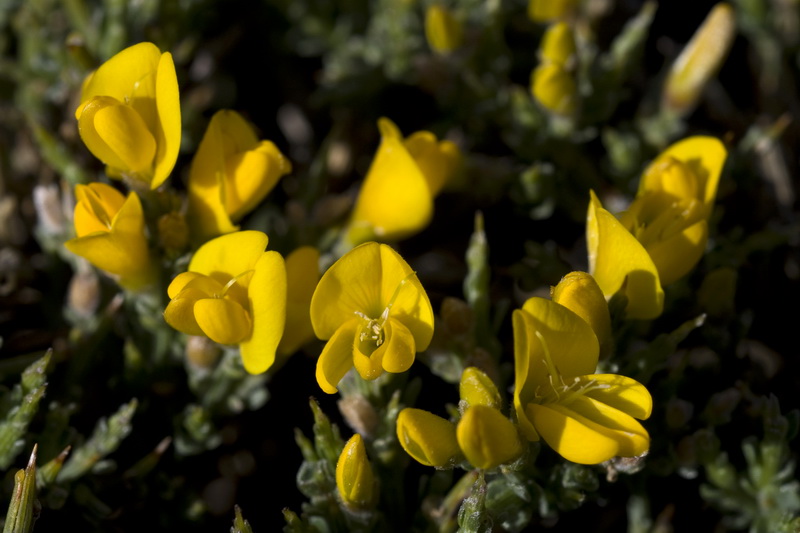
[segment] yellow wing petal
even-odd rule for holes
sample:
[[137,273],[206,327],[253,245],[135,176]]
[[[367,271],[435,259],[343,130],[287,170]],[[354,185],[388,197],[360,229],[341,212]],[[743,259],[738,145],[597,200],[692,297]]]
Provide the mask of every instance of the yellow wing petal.
[[353,353],[355,348],[356,336],[360,323],[360,319],[354,318],[337,329],[328,341],[319,357],[317,362],[316,373],[317,382],[324,392],[332,395],[338,391],[337,386],[340,381],[353,366]]
[[212,340],[221,344],[233,345],[238,343],[252,333],[252,322],[246,310],[237,303],[223,298],[206,298],[197,301],[194,306],[194,316],[203,333]]

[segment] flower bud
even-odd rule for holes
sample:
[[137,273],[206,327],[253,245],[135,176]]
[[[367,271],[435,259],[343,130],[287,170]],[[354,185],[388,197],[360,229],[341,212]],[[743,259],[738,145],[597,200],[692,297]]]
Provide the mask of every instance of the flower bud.
[[366,509],[374,506],[377,500],[376,480],[370,463],[367,457],[364,443],[360,434],[355,433],[345,445],[339,457],[336,467],[336,484],[342,500],[346,506],[358,509]]
[[424,410],[413,408],[405,408],[399,414],[397,420],[397,437],[404,450],[416,460],[425,465],[440,468],[452,468],[460,458],[461,454],[456,436],[456,430],[454,425],[445,419]]
[[498,410],[484,405],[476,405],[468,409],[458,424],[457,431],[457,438],[459,446],[467,459],[473,466],[483,469],[490,469],[515,459],[522,453],[523,449],[516,427]]
[[425,18],[425,34],[429,45],[433,51],[439,54],[447,54],[455,50],[461,45],[463,36],[463,31],[461,22],[457,19],[451,11],[440,5],[430,5],[426,11]]
[[539,49],[540,58],[543,63],[550,62],[568,68],[573,61],[576,51],[576,45],[573,32],[570,26],[564,22],[560,22],[550,26],[545,33],[542,39]]
[[672,65],[664,86],[662,97],[662,107],[683,116],[687,115],[696,107],[703,90],[711,78],[715,76],[728,54],[736,34],[735,15],[733,9],[728,3],[717,3]]
[[475,367],[468,367],[463,371],[459,387],[459,392],[461,400],[465,404],[465,408],[481,405],[498,409],[502,406],[502,400],[500,394],[492,380],[482,371]]
[[569,115],[575,111],[576,105],[577,88],[573,77],[563,66],[553,63],[545,63],[535,68],[531,76],[531,92],[540,105],[551,112],[561,115]]
[[528,15],[531,20],[535,22],[548,22],[569,17],[575,10],[578,4],[579,0],[529,0],[528,9]]

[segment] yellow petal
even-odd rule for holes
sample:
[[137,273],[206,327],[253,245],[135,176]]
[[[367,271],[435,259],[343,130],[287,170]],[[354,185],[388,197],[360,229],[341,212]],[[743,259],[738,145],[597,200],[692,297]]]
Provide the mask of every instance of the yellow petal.
[[[256,263],[261,257],[268,243],[268,235],[258,231],[240,231],[212,239],[200,247],[194,255],[189,265],[189,270],[208,275],[225,284],[232,278],[253,269]],[[246,288],[250,277],[246,279],[240,279],[239,284]]]
[[76,112],[76,119],[80,119],[85,104],[95,96],[109,96],[120,102],[129,101],[133,96],[133,92],[140,83],[156,72],[161,56],[160,50],[153,43],[145,42],[134,45],[123,50],[101,65],[86,84],[81,96],[81,104]]
[[[531,371],[536,374],[535,381],[537,385],[544,385],[549,383],[546,373],[548,366],[544,349],[547,348],[552,362],[562,376],[566,379],[594,372],[598,362],[599,346],[597,338],[588,323],[566,307],[545,298],[532,297],[525,302],[522,309],[528,336],[528,342]],[[547,345],[542,347],[542,338]]]
[[192,288],[202,291],[208,297],[212,297],[221,296],[224,286],[217,281],[203,274],[195,272],[188,271],[179,274],[174,278],[167,289],[168,295],[171,299],[176,298],[181,291],[191,284]]
[[346,505],[360,509],[370,508],[376,500],[375,480],[372,468],[366,454],[366,449],[361,435],[356,432],[345,445],[339,457],[336,467],[336,483],[340,496]]
[[593,191],[591,191],[591,198],[587,216],[587,243],[590,272],[608,299],[624,287],[628,302],[626,309],[626,316],[633,319],[651,319],[660,315],[663,309],[663,301],[664,295],[655,265],[646,250],[636,239],[616,218],[603,208]]
[[462,374],[459,385],[459,394],[460,398],[467,406],[471,407],[479,405],[500,409],[502,406],[502,400],[500,394],[491,378],[482,371],[476,367],[467,367]]
[[401,321],[412,333],[417,350],[421,351],[427,348],[433,333],[433,311],[426,293],[410,266],[389,246],[372,242],[356,247],[334,263],[322,277],[313,295],[310,312],[315,334],[322,339],[327,339],[344,323],[348,321],[358,312],[374,319],[379,319],[393,297],[396,297],[388,316]]
[[680,233],[670,238],[653,243],[647,246],[647,251],[656,267],[662,284],[666,286],[688,274],[701,259],[705,251],[708,234],[707,224],[705,220],[701,221],[685,229]]
[[94,233],[65,242],[65,247],[72,252],[85,258],[95,266],[113,275],[119,276],[119,285],[132,290],[138,290],[153,282],[156,275],[149,253],[147,240],[144,231],[144,218],[141,203],[136,193],[131,192],[114,218],[109,232]]
[[433,200],[424,175],[405,147],[399,129],[389,119],[383,118],[377,122],[382,135],[382,140],[375,157],[368,171],[355,205],[350,224],[361,237],[365,227],[381,240],[397,240],[418,232],[429,223],[433,209]]
[[262,141],[256,149],[238,153],[228,157],[225,166],[226,183],[225,190],[225,207],[232,220],[238,220],[261,202],[264,198],[276,185],[280,177],[290,171],[291,166],[273,143],[269,141]]
[[576,271],[568,274],[552,289],[552,300],[568,308],[586,321],[591,327],[598,339],[600,346],[600,358],[607,357],[610,353],[613,346],[613,338],[611,330],[611,321],[610,314],[606,300],[598,284],[590,274]]
[[331,395],[338,391],[337,386],[346,373],[353,367],[353,354],[355,347],[356,336],[362,319],[354,318],[340,326],[329,339],[317,361],[316,374],[317,381],[322,390]]
[[438,416],[423,410],[412,408],[405,408],[398,414],[396,428],[398,440],[405,451],[413,458],[424,465],[440,468],[452,468],[459,459],[461,455],[456,435],[456,428],[452,423]]
[[546,22],[567,17],[575,10],[578,0],[529,0],[528,7],[528,17],[535,22]]
[[286,316],[286,327],[278,348],[278,353],[282,355],[289,355],[295,352],[304,344],[315,337],[310,317],[310,304],[314,291],[319,279],[319,253],[314,247],[304,246],[295,250],[286,257],[287,291]]
[[427,131],[419,131],[408,137],[404,142],[405,147],[416,163],[426,179],[431,196],[435,197],[445,185],[449,182],[460,166],[462,159],[462,155],[458,147],[453,142],[445,140],[438,142],[435,135]]
[[172,171],[177,160],[181,141],[181,122],[180,103],[176,72],[171,54],[167,52],[161,55],[157,66],[155,88],[156,93],[155,98],[158,117],[158,125],[155,133],[156,137],[157,147],[153,177],[151,183],[151,189],[155,189],[167,179]]
[[512,320],[514,340],[515,372],[515,381],[513,402],[520,430],[529,441],[535,442],[539,440],[539,436],[532,422],[528,417],[526,408],[528,403],[533,402],[536,392],[536,386],[531,375],[531,364],[528,325],[530,319],[525,317],[526,313],[520,310],[514,310],[512,314]]
[[104,163],[122,172],[137,173],[146,173],[150,171],[156,150],[155,139],[140,115],[132,108],[107,97],[96,97],[85,106],[79,121],[79,132],[88,149]]
[[652,411],[652,398],[648,390],[641,384],[635,380],[624,376],[613,374],[592,374],[580,377],[581,383],[587,383],[591,382],[607,386],[603,388],[590,388],[585,395],[623,412],[635,418],[642,420],[649,418]]
[[249,283],[248,296],[253,325],[252,335],[241,342],[240,349],[245,369],[252,374],[258,374],[264,372],[271,367],[275,359],[275,354],[282,337],[286,321],[287,283],[287,274],[283,258],[277,252],[269,251],[263,254],[254,267],[255,271]]
[[76,185],[75,189],[76,203],[74,214],[74,221],[76,236],[81,237],[96,232],[109,232],[111,228],[111,223],[114,217],[118,213],[125,201],[125,197],[118,190],[104,183],[95,182],[87,185]]
[[539,49],[539,53],[542,61],[547,62],[554,63],[563,67],[567,67],[572,60],[576,52],[576,46],[573,32],[568,23],[560,22],[552,25],[548,28],[543,37]]
[[196,336],[205,336],[205,334],[197,322],[194,313],[194,306],[196,302],[209,296],[201,290],[189,288],[182,290],[173,297],[167,306],[164,312],[164,319],[173,328],[186,334]]
[[643,454],[649,447],[649,436],[642,426],[634,418],[590,398],[580,398],[567,406],[556,404],[539,405],[535,404],[528,404],[529,415],[543,439],[556,451],[568,460],[583,464],[596,464],[618,456],[630,457]]
[[674,143],[658,156],[648,167],[644,172],[637,196],[647,190],[658,189],[658,175],[655,171],[666,159],[671,158],[679,161],[688,168],[697,180],[697,189],[699,193],[699,200],[704,204],[704,219],[710,216],[717,190],[718,184],[727,156],[727,151],[724,145],[719,139],[708,136],[693,136]]
[[531,92],[541,106],[554,113],[561,115],[569,115],[575,111],[577,103],[577,89],[573,76],[560,65],[553,63],[544,63],[535,68],[531,75]]
[[236,302],[223,298],[207,298],[196,301],[194,308],[194,313],[197,323],[205,335],[212,340],[221,344],[236,344],[251,334],[252,328],[252,322],[246,310]]
[[523,450],[516,428],[513,424],[496,409],[482,405],[477,405],[467,409],[457,427],[457,439],[461,450],[468,461],[477,468],[484,469],[490,469],[513,460],[520,456]]
[[441,54],[447,54],[458,48],[461,44],[463,35],[462,26],[461,22],[456,18],[452,12],[441,6],[435,4],[428,7],[425,16],[425,34],[429,45],[434,52]]
[[395,373],[401,373],[406,371],[410,368],[414,361],[416,352],[414,338],[406,326],[400,320],[389,318],[384,326],[385,337],[385,341],[378,350],[383,349],[382,366],[385,371]]

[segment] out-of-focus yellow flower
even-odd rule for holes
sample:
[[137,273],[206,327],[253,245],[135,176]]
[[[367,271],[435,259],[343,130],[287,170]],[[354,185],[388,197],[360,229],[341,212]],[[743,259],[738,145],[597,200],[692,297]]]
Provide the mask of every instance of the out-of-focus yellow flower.
[[452,468],[460,461],[462,456],[457,439],[455,425],[443,418],[424,410],[413,408],[405,408],[398,415],[396,427],[398,441],[408,454],[423,465],[439,468]]
[[369,380],[376,379],[385,371],[395,373],[405,372],[414,361],[416,352],[425,350],[431,341],[434,321],[432,308],[427,295],[415,273],[405,261],[388,245],[371,242],[357,247],[340,258],[322,277],[312,297],[310,312],[312,325],[318,338],[328,341],[318,360],[316,374],[319,385],[327,393],[337,393],[337,384],[354,365],[362,378]]
[[267,235],[257,231],[242,231],[221,236],[206,243],[197,250],[190,263],[188,271],[176,276],[168,288],[168,294],[171,300],[164,313],[165,320],[174,328],[189,335],[204,335],[221,344],[239,345],[245,369],[252,374],[258,374],[267,370],[274,362],[276,350],[284,330],[287,286],[284,259],[275,251],[265,251],[268,241]]
[[458,19],[449,9],[437,4],[428,7],[425,14],[425,34],[429,45],[434,52],[441,54],[448,54],[461,46],[463,37],[463,30],[461,22]]
[[72,252],[87,259],[92,264],[117,278],[118,283],[126,289],[135,290],[141,289],[154,282],[157,274],[148,249],[148,244],[145,232],[145,220],[140,200],[136,192],[130,192],[127,198],[111,186],[101,183],[92,183],[88,185],[76,185],[75,192],[77,202],[74,213],[75,230],[77,237],[65,242],[65,247]]
[[533,71],[531,75],[531,92],[540,105],[551,112],[561,115],[570,115],[575,111],[577,104],[577,86],[572,71],[576,49],[574,36],[571,28],[566,22],[559,22],[550,26],[543,37],[539,50],[541,62]]
[[552,63],[568,67],[573,61],[576,51],[576,45],[573,30],[566,22],[560,22],[552,25],[548,28],[543,37],[539,49],[540,61]]
[[447,140],[439,141],[432,133],[425,131],[416,132],[404,140],[397,126],[387,118],[381,118],[378,122],[382,140],[362,186],[346,234],[346,239],[352,246],[374,239],[390,241],[407,237],[423,229],[431,220],[433,209],[433,199],[455,173],[461,161],[461,153],[455,144]]
[[684,48],[673,64],[666,79],[662,96],[662,107],[682,115],[688,114],[695,108],[704,89],[711,78],[715,76],[727,56],[736,35],[736,22],[734,10],[728,3],[722,2],[715,5],[689,42]]
[[106,165],[108,174],[116,178],[126,177],[144,182],[154,190],[166,180],[174,167],[179,151],[181,135],[181,120],[177,79],[171,53],[162,53],[154,44],[145,42],[130,47],[118,53],[98,68],[84,84],[80,104],[76,111],[80,135],[89,150]]
[[481,469],[491,469],[515,459],[522,454],[523,448],[516,428],[498,409],[485,405],[474,405],[467,409],[458,423],[456,432],[459,446],[467,460],[474,466]]
[[256,206],[276,185],[280,177],[291,171],[291,164],[271,141],[259,141],[251,125],[235,111],[221,110],[214,114],[192,162],[188,184],[190,215],[193,228],[202,239],[239,230],[235,223]]
[[587,322],[561,304],[535,296],[513,313],[513,323],[515,350],[515,381],[514,404],[521,431],[528,440],[537,441],[542,438],[556,451],[570,461],[585,464],[596,464],[616,456],[631,457],[641,455],[649,449],[649,435],[637,420],[649,418],[652,407],[652,398],[644,386],[632,379],[615,374],[593,374],[597,366],[599,349],[597,338]]
[[569,17],[574,12],[578,5],[580,0],[529,0],[528,7],[528,15],[531,20],[535,22],[549,22]]
[[492,380],[482,371],[475,367],[467,367],[462,373],[459,388],[459,393],[461,401],[465,407],[469,407],[481,405],[498,409],[502,408],[502,400],[500,394]]
[[371,465],[368,459],[365,446],[361,435],[356,432],[345,445],[338,459],[336,469],[336,483],[342,501],[349,507],[362,510],[372,508],[377,501],[377,489],[376,482]]
[[661,314],[663,306],[663,285],[667,285],[686,275],[697,263],[704,253],[708,234],[707,221],[711,214],[719,180],[727,155],[724,145],[714,137],[696,136],[679,141],[668,148],[653,161],[644,172],[637,196],[627,211],[621,214],[619,222],[603,208],[593,192],[587,217],[587,240],[590,270],[606,297],[610,297],[623,288],[628,299],[627,315],[631,318],[651,319]]
[[310,305],[313,294],[319,280],[319,252],[311,246],[304,246],[295,250],[286,257],[287,289],[286,322],[285,330],[278,347],[278,354],[286,356],[293,354],[305,343],[314,338],[314,332],[310,317]]
[[568,308],[586,321],[591,327],[597,336],[600,348],[600,358],[608,357],[613,346],[613,338],[611,328],[611,318],[607,302],[600,287],[591,275],[587,273],[576,271],[565,275],[556,286],[552,288],[551,295],[552,300]]

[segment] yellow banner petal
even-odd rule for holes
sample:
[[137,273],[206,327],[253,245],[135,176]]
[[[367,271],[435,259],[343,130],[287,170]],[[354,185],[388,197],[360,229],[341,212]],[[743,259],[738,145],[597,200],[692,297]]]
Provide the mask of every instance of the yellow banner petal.
[[[256,263],[261,257],[268,243],[268,235],[258,231],[241,231],[215,238],[201,246],[194,255],[189,265],[189,270],[212,276],[222,283],[226,283],[233,277],[253,269]],[[250,280],[241,280],[241,285],[246,287]]]
[[154,128],[157,145],[157,151],[155,156],[153,177],[151,183],[151,189],[155,189],[167,179],[172,171],[177,160],[181,141],[181,118],[179,92],[175,68],[171,54],[167,52],[160,56],[157,67],[155,87],[156,93],[155,100],[158,116],[158,125]]

